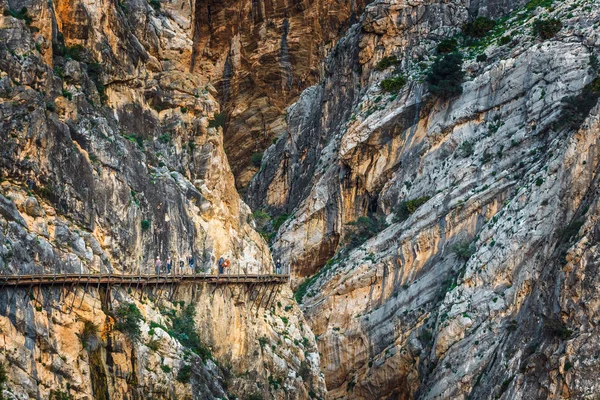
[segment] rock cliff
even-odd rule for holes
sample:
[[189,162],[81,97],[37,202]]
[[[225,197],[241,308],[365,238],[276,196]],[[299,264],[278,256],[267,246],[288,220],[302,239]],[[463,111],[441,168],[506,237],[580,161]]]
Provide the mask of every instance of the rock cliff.
[[[265,153],[261,169],[249,185],[248,200],[252,207],[286,219],[273,240],[273,255],[293,264],[297,297],[317,339],[330,398],[503,398],[507,399],[592,398],[598,391],[597,264],[597,147],[600,136],[598,109],[599,8],[597,2],[411,2],[384,0],[370,3],[360,19],[338,43],[327,60],[323,82],[304,91],[287,113],[287,131]],[[454,88],[450,80],[439,86],[439,75],[451,76],[453,62],[459,59],[454,81],[464,81]]]
[[206,72],[218,91],[224,118],[227,122],[225,134],[225,148],[239,188],[244,188],[255,173],[262,153],[273,141],[285,131],[285,108],[296,99],[300,92],[320,79],[322,61],[340,36],[350,24],[356,21],[366,4],[367,0],[347,0],[341,1],[317,0],[271,1],[229,0],[225,1],[196,1],[193,18],[195,29],[192,57],[190,67],[191,72]]
[[[193,256],[197,272],[214,271],[216,260],[223,255],[231,260],[233,270],[251,273],[273,271],[269,248],[253,228],[250,210],[238,196],[224,149],[218,97],[208,75],[189,69],[194,55],[195,32],[189,2],[128,1],[4,1],[0,1],[0,158],[0,272],[5,273],[145,273],[153,271],[155,258],[186,261]],[[5,369],[4,396],[20,398],[215,398],[272,394],[276,398],[324,397],[324,390],[314,338],[286,286],[276,289],[269,304],[239,285],[215,290],[202,286],[183,287],[168,300],[164,289],[143,294],[138,288],[117,287],[108,292],[92,287],[32,288],[14,291],[3,288],[0,294],[2,345],[0,361]]]

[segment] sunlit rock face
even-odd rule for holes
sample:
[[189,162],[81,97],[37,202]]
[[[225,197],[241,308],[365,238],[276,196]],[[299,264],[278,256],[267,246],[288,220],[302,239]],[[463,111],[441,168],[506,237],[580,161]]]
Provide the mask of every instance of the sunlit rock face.
[[[592,398],[598,389],[597,294],[597,182],[599,126],[598,107],[599,12],[597,3],[449,3],[381,1],[368,5],[359,23],[350,28],[327,59],[323,82],[304,91],[297,102],[288,108],[286,133],[266,151],[260,171],[249,185],[248,200],[253,209],[263,208],[273,215],[291,214],[274,239],[274,256],[291,263],[303,310],[317,338],[329,397],[355,399],[388,398]],[[454,36],[475,15],[502,18],[481,44],[458,43],[466,76],[461,93],[446,101],[435,96],[428,89],[426,73],[437,57],[436,48],[441,39]],[[550,39],[534,34],[534,21],[553,18],[562,21],[562,28]],[[379,83],[402,73],[407,82],[398,92],[386,93]],[[397,66],[384,66],[380,61],[395,55]],[[573,97],[584,93],[588,106]],[[573,118],[573,106],[583,114]],[[360,225],[368,227],[357,237]]]
[[[193,256],[197,272],[215,272],[218,257],[229,258],[234,272],[267,273],[274,270],[268,246],[253,228],[250,210],[239,197],[223,146],[223,130],[218,122],[219,100],[209,74],[191,67],[194,51],[194,20],[190,2],[151,2],[131,0],[119,2],[34,0],[30,1],[0,1],[0,173],[0,273],[153,273],[156,256],[164,263],[171,256],[175,266]],[[77,399],[214,398],[272,395],[276,398],[325,397],[314,338],[286,286],[271,287],[270,302],[257,307],[256,295],[265,296],[265,285],[248,294],[242,285],[216,290],[211,285],[182,287],[171,299],[153,292],[143,295],[138,288],[113,287],[111,308],[102,289],[82,286],[44,289],[0,290],[0,318],[3,348],[0,361],[6,369],[5,396],[46,399],[60,391]],[[171,329],[181,311],[191,303],[196,311],[192,324],[204,346],[211,349],[214,361],[200,359]],[[113,324],[119,304],[135,303],[144,319],[139,340],[132,340]],[[85,321],[95,326],[91,349],[85,347]],[[179,380],[177,374],[184,364],[190,367],[191,378]]]

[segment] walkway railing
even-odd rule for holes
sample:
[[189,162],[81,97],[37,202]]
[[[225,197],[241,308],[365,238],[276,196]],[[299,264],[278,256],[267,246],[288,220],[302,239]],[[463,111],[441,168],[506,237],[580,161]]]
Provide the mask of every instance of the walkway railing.
[[275,273],[240,273],[239,267],[236,273],[228,273],[232,270],[227,268],[223,274],[216,274],[192,271],[188,272],[171,271],[171,273],[142,273],[134,274],[121,272],[117,273],[110,272],[106,273],[44,273],[0,275],[0,289],[7,286],[11,287],[20,286],[67,284],[106,285],[132,284],[143,285],[155,285],[181,283],[202,282],[217,284],[254,283],[284,283],[290,280],[289,268],[282,267],[279,274]]

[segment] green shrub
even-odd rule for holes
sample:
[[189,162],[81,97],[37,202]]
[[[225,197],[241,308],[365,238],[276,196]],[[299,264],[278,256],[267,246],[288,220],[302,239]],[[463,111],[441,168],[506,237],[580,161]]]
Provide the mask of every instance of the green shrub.
[[161,367],[161,370],[165,373],[169,373],[171,372],[171,368],[167,365],[161,364],[160,369]]
[[463,157],[469,157],[474,154],[474,147],[475,145],[473,141],[465,140],[459,147],[459,154]]
[[584,219],[575,219],[570,223],[563,228],[558,231],[558,235],[559,239],[563,240],[568,241],[579,232],[580,228],[584,225]]
[[209,120],[209,127],[224,127],[226,122],[226,115],[223,113],[219,113],[214,115],[213,119]]
[[176,378],[179,382],[183,383],[187,383],[190,381],[192,369],[190,364],[185,364],[181,366],[179,370]]
[[265,336],[263,336],[259,338],[258,341],[261,348],[261,349],[265,347],[268,343],[269,341],[267,337]]
[[440,42],[437,47],[437,52],[440,54],[445,54],[450,53],[454,51],[458,48],[458,44],[456,40],[452,38],[448,39],[445,39]]
[[150,221],[148,220],[142,220],[141,223],[141,227],[142,231],[147,231],[150,227]]
[[550,39],[556,35],[562,28],[562,24],[559,20],[555,19],[549,19],[545,20],[539,19],[533,23],[533,34],[540,37],[544,40]]
[[477,17],[474,21],[464,24],[462,28],[464,34],[468,36],[479,38],[486,36],[491,30],[495,27],[496,23],[495,21],[485,17]]
[[368,216],[361,216],[355,221],[348,223],[349,230],[346,233],[344,239],[346,249],[349,250],[359,246],[372,237],[387,227],[384,217],[378,217],[374,215],[370,215]]
[[142,314],[134,303],[123,303],[115,310],[115,329],[121,331],[129,336],[132,341],[137,341],[141,334],[140,323],[143,319]]
[[452,248],[452,250],[460,260],[467,261],[475,252],[475,246],[473,243],[469,242],[463,242],[461,243],[455,244]]
[[251,161],[252,165],[258,168],[260,168],[262,161],[262,160],[264,153],[262,152],[256,152],[251,155]]
[[154,8],[157,12],[158,11],[161,9],[161,4],[160,0],[149,0],[149,3],[153,9]]
[[212,359],[212,355],[209,349],[206,348],[201,341],[195,327],[195,323],[194,319],[196,314],[193,304],[188,304],[180,313],[172,318],[172,328],[169,332],[171,336],[175,338],[184,346],[190,349],[204,360]]
[[596,105],[600,96],[600,77],[596,77],[593,81],[586,85],[584,87],[579,95],[568,97],[562,99],[563,108],[560,117],[558,118],[557,127],[565,127],[571,129],[578,129],[587,117],[592,108]]
[[484,53],[477,55],[476,60],[478,62],[483,62],[487,61],[488,58],[486,54]]
[[397,92],[404,87],[407,82],[407,80],[404,76],[400,75],[395,77],[385,79],[380,82],[380,86],[383,91],[388,92]]
[[183,114],[187,113],[188,111],[189,110],[185,107],[180,107],[180,112]]
[[161,134],[158,139],[159,139],[160,142],[164,144],[168,144],[171,143],[171,135],[168,133],[163,133],[165,134]]
[[508,36],[504,36],[499,39],[499,44],[501,45],[505,45],[510,43],[512,39]]
[[401,222],[407,219],[412,214],[422,205],[427,202],[430,198],[430,196],[424,196],[419,198],[406,201],[401,201],[395,209],[394,212],[395,213],[394,222]]
[[144,138],[138,135],[132,134],[127,135],[125,134],[122,136],[129,141],[133,143],[136,143],[140,149],[143,149],[144,145]]
[[445,56],[438,58],[432,66],[431,70],[427,76],[427,81],[429,85],[429,89],[431,93],[443,99],[448,99],[462,93],[462,84],[464,77],[464,71],[462,71],[462,66],[463,58],[461,54],[456,52],[447,54]]
[[69,393],[69,389],[65,390],[67,391],[57,390],[51,390],[49,396],[49,400],[73,400],[73,395]]
[[419,336],[419,340],[426,346],[429,345],[433,338],[433,335],[431,331],[427,329],[423,329],[420,334]]
[[544,324],[546,331],[552,335],[566,341],[568,339],[573,335],[573,331],[568,328],[557,316],[552,318],[548,318],[544,320]]
[[[157,340],[152,340],[147,343],[147,347],[153,351],[155,352],[158,351],[158,350],[160,346],[160,342]],[[149,333],[150,335],[150,330]]]
[[80,340],[85,348],[89,349],[93,349],[93,348],[99,341],[98,334],[99,330],[97,326],[91,321],[85,319],[82,332],[79,335]]
[[400,64],[400,61],[396,56],[392,55],[391,56],[387,56],[381,59],[377,64],[375,68],[375,70],[380,71],[382,71],[392,66],[396,66]]
[[284,223],[289,219],[290,215],[286,213],[283,213],[274,218],[272,222],[272,227],[275,232],[277,232],[283,223]]
[[3,15],[6,16],[11,16],[17,19],[24,20],[27,25],[31,24],[32,20],[31,16],[28,13],[28,11],[26,7],[24,7],[19,10],[15,10],[8,8],[7,8],[3,11]]
[[72,93],[65,89],[63,89],[62,92],[62,96],[66,98],[70,101],[72,100]]

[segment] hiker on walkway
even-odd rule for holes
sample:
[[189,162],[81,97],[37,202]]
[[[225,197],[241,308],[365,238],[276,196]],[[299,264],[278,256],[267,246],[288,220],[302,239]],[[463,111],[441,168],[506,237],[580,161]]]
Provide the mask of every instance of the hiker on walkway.
[[223,272],[223,265],[225,261],[223,257],[220,257],[218,261],[218,274],[222,274]]
[[159,256],[156,257],[155,266],[155,271],[156,275],[160,275],[161,261]]
[[179,265],[179,273],[182,274],[183,274],[185,262],[183,258],[181,257],[180,256]]
[[188,263],[189,267],[193,272],[194,268],[194,259],[192,255],[190,254],[188,258]]
[[172,266],[172,261],[171,257],[168,257],[167,263],[166,265],[167,271],[167,275],[169,275],[171,274]]
[[281,274],[281,261],[279,258],[276,263],[276,274]]

